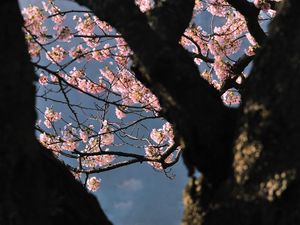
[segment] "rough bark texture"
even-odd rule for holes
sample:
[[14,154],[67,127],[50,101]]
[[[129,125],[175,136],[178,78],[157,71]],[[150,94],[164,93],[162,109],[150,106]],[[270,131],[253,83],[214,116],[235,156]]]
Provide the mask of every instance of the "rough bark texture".
[[[187,204],[182,224],[196,225],[201,224],[213,225],[218,224],[269,225],[293,225],[300,224],[300,182],[299,177],[300,155],[300,122],[299,118],[300,112],[299,102],[300,98],[300,32],[298,28],[300,24],[299,15],[300,11],[296,0],[287,0],[279,16],[272,23],[269,36],[255,61],[254,66],[246,87],[246,91],[239,121],[239,131],[234,146],[233,177],[229,177],[210,199],[208,204],[203,204],[202,199],[206,194],[201,183],[202,177],[187,186],[185,193],[186,203],[189,198],[192,204]],[[189,216],[192,212],[196,212],[196,221]]]
[[83,186],[76,181],[63,165],[60,164],[47,150],[40,146],[35,137],[34,130],[34,126],[36,117],[35,106],[34,72],[26,49],[24,36],[21,30],[22,21],[18,6],[18,2],[6,0],[0,2],[0,25],[1,29],[0,40],[2,44],[0,55],[0,60],[1,64],[0,69],[0,109],[1,113],[0,122],[1,125],[0,132],[1,153],[0,162],[1,173],[0,178],[1,182],[0,189],[0,224],[5,225],[14,225],[67,224],[71,225],[78,224],[87,225],[94,224],[109,225],[111,224],[103,213],[95,197],[89,194],[84,190]]

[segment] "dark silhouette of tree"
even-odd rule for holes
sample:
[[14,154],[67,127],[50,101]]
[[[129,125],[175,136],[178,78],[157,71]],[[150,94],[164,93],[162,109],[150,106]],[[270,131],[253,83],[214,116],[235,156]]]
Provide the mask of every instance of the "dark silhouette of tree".
[[0,224],[6,225],[11,224],[28,224],[32,225],[37,224],[111,224],[103,213],[95,197],[85,191],[84,187],[75,180],[69,171],[46,150],[38,142],[35,137],[34,130],[34,126],[36,118],[35,106],[35,92],[33,82],[35,78],[33,67],[30,62],[25,43],[24,35],[21,29],[23,21],[19,10],[17,1],[7,1],[0,2],[0,13],[1,41],[3,45],[0,55],[1,63],[0,74],[1,92],[0,96],[1,102],[1,125],[0,132],[1,148],[0,168],[1,166],[0,209]]

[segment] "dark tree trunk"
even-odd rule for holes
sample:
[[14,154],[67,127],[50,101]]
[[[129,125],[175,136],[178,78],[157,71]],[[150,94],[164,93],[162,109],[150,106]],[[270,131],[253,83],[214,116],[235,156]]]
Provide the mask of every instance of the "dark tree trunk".
[[1,114],[0,121],[0,138],[1,148],[0,165],[1,171],[0,178],[1,182],[0,189],[0,225],[32,225],[51,224],[86,225],[90,224],[107,225],[111,224],[102,211],[95,197],[87,193],[81,184],[76,181],[63,165],[56,160],[52,155],[37,142],[34,132],[34,126],[36,118],[35,107],[34,71],[29,58],[25,44],[25,40],[21,28],[23,22],[20,14],[17,1],[6,0],[0,2],[0,25],[1,29],[0,40],[1,45],[0,60],[0,110]]
[[[255,60],[254,66],[247,84],[242,107],[240,114],[238,134],[234,146],[233,176],[228,178],[210,198],[208,204],[202,200],[207,194],[204,188],[205,184],[202,178],[190,182],[185,191],[185,197],[186,207],[183,224],[194,225],[198,224],[213,225],[221,224],[248,225],[296,225],[300,224],[300,180],[299,176],[300,168],[300,104],[300,29],[300,14],[299,3],[295,0],[285,0],[285,4],[277,18],[272,23],[269,37]],[[190,218],[192,212],[197,217]]]

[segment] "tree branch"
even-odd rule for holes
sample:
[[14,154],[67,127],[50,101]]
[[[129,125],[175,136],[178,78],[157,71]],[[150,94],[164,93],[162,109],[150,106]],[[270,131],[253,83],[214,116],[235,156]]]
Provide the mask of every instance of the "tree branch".
[[258,16],[260,11],[260,9],[256,8],[254,4],[245,0],[227,0],[227,2],[231,5],[244,16],[247,23],[247,25],[249,32],[254,38],[259,45],[262,46],[266,38],[266,34],[265,33],[259,24],[258,20]]
[[[148,24],[147,17],[139,11],[135,5],[133,0],[103,0],[101,1],[89,1],[87,6],[92,8],[99,18],[108,22],[120,32],[135,54],[135,64],[138,69],[136,75],[158,98],[163,108],[162,113],[165,118],[173,124],[175,131],[176,143],[181,145],[186,149],[183,153],[186,161],[191,161],[190,165],[197,167],[200,171],[206,175],[211,182],[220,182],[221,178],[227,176],[231,166],[231,155],[229,152],[232,140],[233,130],[235,126],[235,116],[231,109],[226,108],[222,103],[218,92],[199,76],[198,69],[189,53],[181,46],[177,43],[164,41]],[[77,2],[85,4],[86,1],[78,0]],[[191,175],[194,168],[190,168]],[[177,38],[176,33],[173,40]]]

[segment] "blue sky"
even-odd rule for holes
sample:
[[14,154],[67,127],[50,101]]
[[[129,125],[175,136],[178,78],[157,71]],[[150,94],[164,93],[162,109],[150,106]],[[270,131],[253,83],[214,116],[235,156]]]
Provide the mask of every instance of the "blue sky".
[[116,224],[121,225],[151,225],[155,224],[160,225],[179,225],[182,214],[183,207],[182,204],[182,191],[187,181],[187,172],[181,162],[172,168],[172,172],[176,174],[176,177],[172,180],[168,178],[162,173],[155,171],[148,165],[135,165],[101,174],[101,177],[104,181],[101,188],[96,194],[99,198],[102,206],[111,220]]

